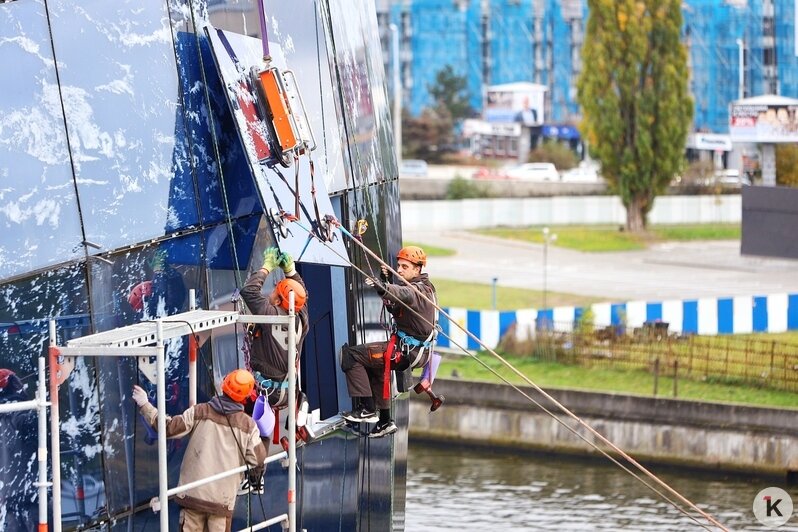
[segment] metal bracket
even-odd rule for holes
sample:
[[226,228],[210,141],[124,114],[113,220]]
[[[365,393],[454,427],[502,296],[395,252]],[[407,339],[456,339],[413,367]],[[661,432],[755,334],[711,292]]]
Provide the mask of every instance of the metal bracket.
[[137,357],[139,371],[153,384],[157,384],[157,376],[156,361],[154,357],[146,356]]

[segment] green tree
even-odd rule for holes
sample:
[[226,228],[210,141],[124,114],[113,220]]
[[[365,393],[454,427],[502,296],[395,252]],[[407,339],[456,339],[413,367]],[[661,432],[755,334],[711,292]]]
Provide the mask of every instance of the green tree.
[[777,184],[785,186],[798,187],[798,145],[792,144],[776,144],[776,164]]
[[578,98],[583,111],[582,131],[590,143],[591,152],[601,162],[602,174],[621,199],[627,210],[626,229],[637,232],[645,230],[649,212],[656,196],[664,191],[671,180],[683,167],[686,136],[692,119],[693,105],[687,86],[688,77],[686,48],[680,40],[680,29],[682,25],[681,0],[588,0],[589,15],[582,56],[585,67],[578,81]]
[[442,107],[446,108],[454,123],[458,122],[473,115],[473,110],[468,102],[469,96],[467,89],[467,77],[456,75],[452,66],[448,65],[438,72],[435,77],[435,83],[428,86],[428,90],[435,102],[435,107]]
[[452,143],[452,136],[453,126],[451,117],[445,108],[437,109],[427,109],[423,110],[420,116],[415,118],[404,112],[402,120],[402,141],[403,155],[409,158],[416,158],[434,162],[439,160],[442,153],[441,148]]

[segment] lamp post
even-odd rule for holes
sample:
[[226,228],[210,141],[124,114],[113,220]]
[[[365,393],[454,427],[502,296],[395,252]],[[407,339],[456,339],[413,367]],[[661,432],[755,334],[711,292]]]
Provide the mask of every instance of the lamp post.
[[394,137],[397,165],[401,165],[402,155],[402,125],[401,108],[402,90],[400,76],[399,37],[398,25],[391,23],[389,27],[391,35],[392,63],[393,105],[393,115]]
[[741,39],[736,39],[736,43],[738,47],[738,99],[743,99],[745,94],[745,82],[744,59],[744,41]]
[[498,277],[493,277],[492,280],[492,308],[494,311],[497,307],[497,285]]
[[556,241],[557,235],[550,232],[549,227],[542,228],[544,244],[543,253],[543,308],[544,310],[548,308],[547,299],[547,273],[548,251],[548,247],[550,243]]

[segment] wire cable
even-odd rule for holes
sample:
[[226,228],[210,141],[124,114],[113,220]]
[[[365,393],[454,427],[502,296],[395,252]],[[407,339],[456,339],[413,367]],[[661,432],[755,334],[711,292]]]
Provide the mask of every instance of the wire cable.
[[[642,465],[562,404],[544,390],[488,346],[484,345],[480,339],[457,322],[446,312],[392,268],[373,252],[364,245],[347,230],[339,224],[340,231],[375,259],[426,301],[433,305],[436,309],[452,323],[481,346],[504,365],[554,405],[559,410],[578,424],[582,426],[596,438],[644,474],[702,517],[722,530],[727,531],[725,527],[713,517],[690,501],[673,488]],[[697,522],[696,518],[646,482],[636,474],[623,466],[595,443],[588,440],[578,433],[552,412],[541,405],[515,386],[511,385],[516,390],[566,428],[577,435],[592,447],[608,458],[663,498],[678,510],[701,526],[706,526]],[[429,324],[435,326],[432,323],[406,304],[397,300],[402,306],[421,318]],[[360,273],[368,278],[367,273],[353,264],[346,257],[341,257]],[[453,343],[471,357],[477,359],[468,350],[451,340],[451,336],[445,335]],[[309,232],[301,223],[294,221],[300,228]],[[328,246],[331,251],[341,256],[336,250]]]

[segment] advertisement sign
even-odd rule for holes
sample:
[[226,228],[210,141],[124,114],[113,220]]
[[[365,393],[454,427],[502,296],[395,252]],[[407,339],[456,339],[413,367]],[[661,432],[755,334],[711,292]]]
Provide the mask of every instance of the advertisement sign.
[[544,94],[547,87],[533,83],[521,82],[508,84],[491,86],[487,90],[484,116],[486,121],[500,123],[518,123],[527,127],[538,126],[544,123]]
[[732,104],[730,116],[730,134],[733,142],[778,143],[793,143],[798,142],[798,99],[795,104],[774,105],[770,104]]

